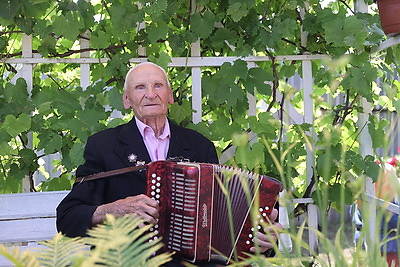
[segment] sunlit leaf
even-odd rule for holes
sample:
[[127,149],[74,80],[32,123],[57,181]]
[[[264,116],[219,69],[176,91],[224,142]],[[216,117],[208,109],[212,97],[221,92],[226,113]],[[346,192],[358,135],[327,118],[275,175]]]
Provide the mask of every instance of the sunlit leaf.
[[9,133],[11,137],[15,137],[19,134],[21,133],[29,130],[31,126],[31,120],[30,116],[24,113],[23,113],[17,118],[12,115],[7,115],[4,122],[2,127]]

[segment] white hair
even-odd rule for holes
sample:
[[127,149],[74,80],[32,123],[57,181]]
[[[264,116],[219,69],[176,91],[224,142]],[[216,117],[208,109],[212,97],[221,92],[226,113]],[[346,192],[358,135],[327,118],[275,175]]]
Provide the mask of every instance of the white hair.
[[170,87],[170,83],[166,72],[165,69],[158,65],[152,62],[144,62],[140,63],[131,68],[127,73],[125,77],[124,86],[124,92],[127,88],[129,74],[138,67],[142,65],[149,64],[147,65],[152,65],[158,68],[164,73],[165,77],[165,78],[167,82],[168,87]]

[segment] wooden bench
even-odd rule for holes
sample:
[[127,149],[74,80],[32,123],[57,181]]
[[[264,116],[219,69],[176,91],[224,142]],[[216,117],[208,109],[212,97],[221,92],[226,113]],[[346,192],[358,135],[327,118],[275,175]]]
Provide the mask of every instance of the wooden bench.
[[[70,191],[55,191],[53,192],[42,192],[28,193],[6,194],[0,195],[0,244],[13,245],[17,245],[23,250],[34,247],[38,247],[37,242],[52,239],[57,232],[56,227],[56,208],[60,202]],[[286,208],[280,207],[280,222],[284,227],[288,227],[288,217]],[[291,250],[292,245],[289,236],[281,234],[281,238],[280,247],[283,242],[286,248]],[[11,266],[10,262],[0,255],[0,267]]]
[[[40,192],[28,193],[6,194],[0,195],[0,244],[13,245],[18,245],[25,249],[35,245],[37,241],[42,241],[50,239],[57,233],[56,226],[56,207],[69,191],[55,191],[53,192]],[[0,266],[10,266],[9,262],[2,256],[0,256]]]

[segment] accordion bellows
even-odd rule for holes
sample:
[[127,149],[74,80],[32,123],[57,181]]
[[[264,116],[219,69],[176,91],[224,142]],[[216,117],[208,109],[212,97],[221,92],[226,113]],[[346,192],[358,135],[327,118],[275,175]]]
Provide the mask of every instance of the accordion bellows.
[[253,244],[253,237],[256,231],[262,231],[262,224],[270,214],[277,200],[278,195],[282,188],[282,184],[275,179],[228,166],[213,164],[186,162],[158,161],[149,164],[147,170],[147,187],[146,194],[160,203],[160,215],[158,223],[151,229],[155,234],[154,239],[162,238],[165,245],[162,251],[174,252],[180,257],[192,262],[198,262],[215,260],[234,261],[246,256]]

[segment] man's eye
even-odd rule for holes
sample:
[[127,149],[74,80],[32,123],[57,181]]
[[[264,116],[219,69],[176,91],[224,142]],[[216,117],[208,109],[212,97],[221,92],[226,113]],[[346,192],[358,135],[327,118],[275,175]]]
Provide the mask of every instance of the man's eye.
[[160,83],[156,83],[155,86],[155,88],[160,88],[164,85]]
[[144,90],[145,88],[145,86],[143,85],[137,85],[135,88],[139,90]]

